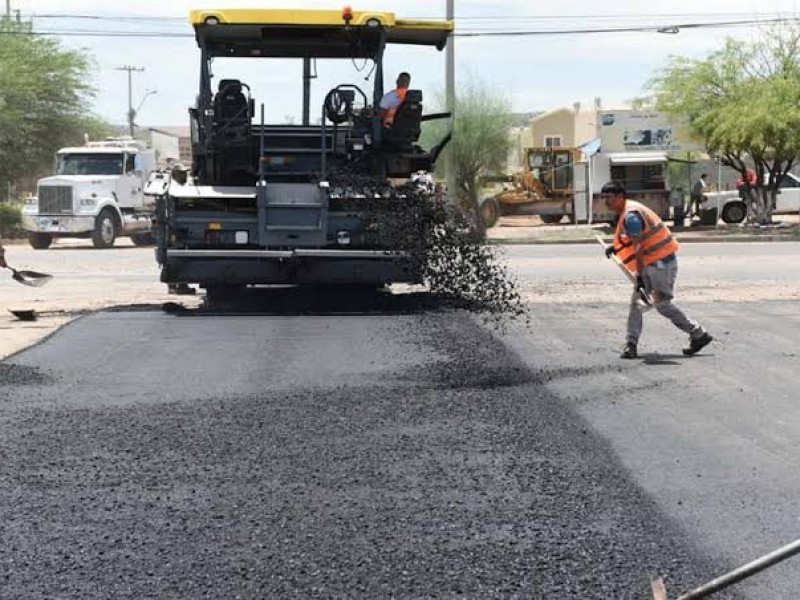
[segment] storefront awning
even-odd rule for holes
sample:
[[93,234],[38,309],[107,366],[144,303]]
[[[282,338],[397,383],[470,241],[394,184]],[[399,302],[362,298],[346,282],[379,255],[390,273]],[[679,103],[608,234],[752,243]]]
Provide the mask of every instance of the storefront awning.
[[619,152],[617,153],[609,153],[608,158],[612,165],[635,165],[659,163],[667,163],[668,157],[665,152]]
[[601,138],[596,138],[579,147],[579,149],[588,157],[594,156],[596,154],[601,150]]

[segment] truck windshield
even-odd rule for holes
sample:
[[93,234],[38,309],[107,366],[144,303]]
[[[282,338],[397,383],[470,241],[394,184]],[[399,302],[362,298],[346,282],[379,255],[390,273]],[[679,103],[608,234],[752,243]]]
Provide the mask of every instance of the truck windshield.
[[58,175],[119,175],[123,174],[123,154],[96,154],[82,153],[80,154],[62,154],[58,155],[56,171]]

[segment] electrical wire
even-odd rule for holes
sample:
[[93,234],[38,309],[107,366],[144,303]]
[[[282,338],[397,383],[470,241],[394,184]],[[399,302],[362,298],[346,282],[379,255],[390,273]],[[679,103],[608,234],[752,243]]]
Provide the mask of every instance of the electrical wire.
[[800,18],[795,17],[791,18],[778,18],[774,19],[729,21],[705,23],[679,23],[644,26],[618,27],[550,30],[489,31],[453,33],[457,37],[509,37],[532,36],[563,35],[582,35],[606,33],[630,33],[645,32],[678,33],[683,29],[722,28],[770,24],[793,21],[798,22]]
[[[455,21],[509,21],[518,22],[522,21],[575,20],[584,20],[591,19],[602,20],[625,19],[660,19],[683,18],[724,18],[728,19],[739,17],[751,19],[766,18],[775,18],[792,14],[788,12],[773,11],[775,12],[738,12],[672,13],[645,13],[581,14],[573,15],[569,14],[551,15],[489,15],[456,17]],[[167,21],[188,22],[185,16],[148,16],[144,15],[84,14],[55,13],[49,14],[29,13],[22,16],[26,18],[37,19],[80,19],[89,20],[161,22]],[[407,17],[413,19],[436,19],[436,16],[420,16],[418,17]]]
[[[643,25],[555,29],[501,30],[488,30],[484,28],[473,31],[456,31],[453,36],[465,38],[494,37],[553,36],[584,35],[610,33],[645,33],[650,32],[673,33],[688,29],[725,28],[748,26],[755,26],[800,20],[797,16],[766,19],[748,19],[706,22],[679,22]],[[172,38],[195,38],[194,33],[169,31],[137,31],[86,29],[43,29],[38,31],[22,29],[17,30],[13,29],[0,30],[0,35],[35,35],[77,37]]]
[[89,30],[84,31],[80,30],[32,30],[28,31],[16,30],[17,31],[10,30],[6,31],[0,30],[0,36],[7,35],[42,36],[77,37],[94,37],[125,38],[135,37],[150,38],[195,38],[194,34],[189,33],[161,32],[135,32],[113,31]]

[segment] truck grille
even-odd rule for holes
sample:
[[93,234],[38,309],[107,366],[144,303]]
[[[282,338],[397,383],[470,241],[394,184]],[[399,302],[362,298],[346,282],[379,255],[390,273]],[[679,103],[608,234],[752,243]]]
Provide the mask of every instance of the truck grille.
[[40,186],[38,190],[38,209],[40,214],[72,214],[73,210],[72,199],[72,186]]

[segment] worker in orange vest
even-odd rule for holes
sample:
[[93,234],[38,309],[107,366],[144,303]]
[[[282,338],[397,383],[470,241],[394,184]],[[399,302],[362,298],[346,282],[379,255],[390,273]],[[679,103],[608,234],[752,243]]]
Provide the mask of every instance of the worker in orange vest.
[[677,254],[679,246],[667,227],[656,213],[644,205],[626,198],[625,186],[621,182],[611,181],[602,186],[601,195],[608,208],[619,215],[613,243],[606,249],[606,256],[616,255],[630,272],[636,276],[637,288],[632,296],[627,323],[627,339],[620,358],[631,359],[638,357],[637,344],[642,331],[642,312],[638,305],[638,289],[643,289],[652,296],[655,309],[675,325],[690,336],[689,346],[682,351],[686,355],[694,355],[714,339],[702,326],[688,318],[682,310],[673,303],[675,283],[678,269]]
[[410,74],[406,72],[401,72],[396,81],[396,88],[386,93],[381,100],[379,106],[381,115],[383,119],[383,125],[386,129],[392,127],[396,113],[401,104],[405,101],[411,80]]

